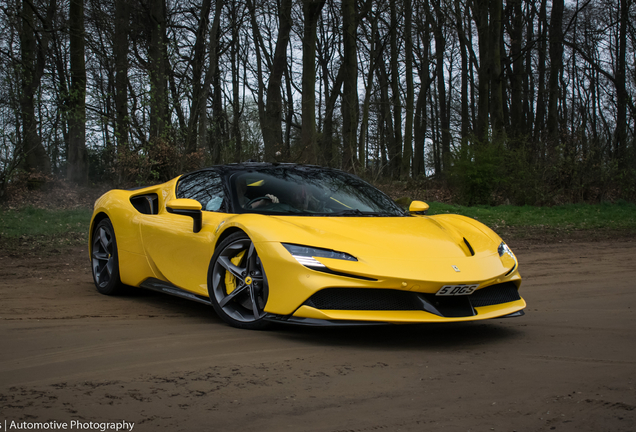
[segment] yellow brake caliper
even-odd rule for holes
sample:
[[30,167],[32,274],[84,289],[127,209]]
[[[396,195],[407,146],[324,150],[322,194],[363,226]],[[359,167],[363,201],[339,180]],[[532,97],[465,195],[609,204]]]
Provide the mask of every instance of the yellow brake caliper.
[[[236,289],[237,286],[236,277],[230,273],[232,272],[226,270],[225,283],[226,291],[228,295]],[[238,266],[242,259],[246,251],[244,250],[231,259],[229,260],[236,266]]]

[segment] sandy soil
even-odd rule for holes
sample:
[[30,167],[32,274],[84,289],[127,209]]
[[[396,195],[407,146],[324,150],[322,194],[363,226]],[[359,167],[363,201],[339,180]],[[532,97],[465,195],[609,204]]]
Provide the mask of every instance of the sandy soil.
[[404,326],[337,329],[281,327],[265,332],[242,331],[225,326],[206,306],[155,293],[139,291],[114,299],[98,294],[92,284],[86,251],[78,248],[57,255],[38,257],[0,255],[0,430],[22,422],[116,422],[124,420],[134,424],[134,431],[399,431],[636,431],[636,240],[613,241],[515,245],[523,277],[522,294],[529,303],[525,317],[466,324]]

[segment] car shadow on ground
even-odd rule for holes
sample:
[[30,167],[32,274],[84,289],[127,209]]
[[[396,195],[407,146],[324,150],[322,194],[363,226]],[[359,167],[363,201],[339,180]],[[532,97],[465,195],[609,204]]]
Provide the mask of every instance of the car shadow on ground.
[[[394,349],[407,348],[443,349],[482,345],[498,344],[523,335],[522,327],[509,325],[524,317],[471,322],[408,324],[399,325],[385,324],[335,326],[321,327],[274,323],[264,331],[253,331],[261,337],[278,339],[301,344],[356,347],[364,349],[390,348]],[[140,288],[129,287],[119,298],[123,301],[138,302],[155,311],[152,316],[185,316],[195,319],[209,320],[211,328],[218,326],[227,326],[214,312],[211,306],[165,294]],[[235,330],[239,332],[253,332],[250,330]]]
[[523,335],[523,331],[518,327],[512,327],[507,324],[508,320],[493,320],[486,322],[447,323],[438,323],[391,325],[353,326],[343,327],[304,327],[288,325],[277,325],[270,330],[274,337],[291,340],[306,344],[320,344],[328,346],[340,346],[355,347],[363,349],[376,349],[384,347],[395,349],[411,349],[422,348],[429,349],[465,348],[469,346],[499,344]]
[[157,309],[157,313],[172,315],[183,315],[198,318],[212,318],[213,323],[217,322],[221,324],[221,321],[214,312],[211,306],[205,304],[171,295],[142,288],[127,286],[124,291],[116,296],[119,300],[126,302],[137,303],[145,309]]

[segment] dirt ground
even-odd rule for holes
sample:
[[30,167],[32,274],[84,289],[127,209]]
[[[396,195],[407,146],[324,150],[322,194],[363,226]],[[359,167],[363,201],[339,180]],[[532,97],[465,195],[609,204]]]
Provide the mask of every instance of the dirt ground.
[[5,251],[0,256],[0,429],[50,422],[133,422],[135,431],[552,431],[636,431],[636,238],[595,242],[513,243],[524,279],[521,292],[528,303],[525,317],[460,324],[372,327],[339,329],[286,327],[260,332],[237,330],[223,324],[209,307],[160,294],[138,291],[119,297],[103,297],[93,288],[86,248],[80,247],[49,256],[12,256]]

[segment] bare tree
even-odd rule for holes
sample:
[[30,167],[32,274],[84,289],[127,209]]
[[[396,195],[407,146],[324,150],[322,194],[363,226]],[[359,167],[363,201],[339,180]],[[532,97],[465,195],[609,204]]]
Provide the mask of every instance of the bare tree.
[[149,65],[151,106],[150,121],[150,138],[156,138],[164,136],[169,120],[168,115],[168,89],[166,47],[167,42],[166,37],[166,7],[165,0],[148,0],[147,6],[149,22],[149,36],[148,51]]
[[[129,82],[128,78],[129,64],[128,58],[129,50],[129,41],[130,9],[128,0],[115,0],[115,7],[113,47],[115,62],[115,90],[114,94],[115,104],[115,130],[117,141],[117,153],[120,154],[128,149],[128,145],[130,136],[130,122],[128,110],[128,90]],[[120,168],[118,172],[118,183],[123,180],[123,174]]]
[[564,0],[554,0],[552,6],[550,29],[550,71],[548,89],[549,96],[548,101],[547,131],[548,133],[548,154],[554,152],[556,145],[560,142],[559,131],[559,114],[558,105],[560,89],[559,83],[563,67],[563,16]]
[[441,10],[438,6],[435,14],[436,18],[433,31],[435,39],[436,55],[437,85],[437,90],[439,109],[439,116],[441,131],[441,140],[442,172],[436,172],[436,174],[441,174],[450,168],[451,160],[450,143],[451,139],[450,122],[446,92],[446,83],[444,63],[444,54],[446,46],[446,40],[443,29],[445,17]]
[[407,178],[411,176],[411,165],[413,154],[413,135],[414,107],[413,51],[412,32],[412,4],[411,0],[404,0],[405,18],[404,32],[405,46],[405,71],[406,87],[405,110],[406,114],[405,123],[404,148],[402,158],[402,163],[401,174],[403,178]]
[[343,60],[343,81],[344,85],[342,97],[342,105],[343,127],[342,133],[343,139],[343,169],[352,169],[356,157],[357,141],[357,123],[358,107],[357,84],[358,71],[357,62],[357,25],[355,0],[343,0],[342,2],[344,55]]
[[316,103],[315,96],[316,68],[315,61],[317,22],[321,11],[325,4],[325,0],[303,0],[303,11],[304,23],[302,43],[303,57],[302,94],[302,117],[301,144],[309,153],[311,161],[316,161],[318,157],[318,153],[316,132],[315,107]]
[[68,117],[69,140],[67,162],[67,178],[72,182],[78,184],[86,184],[88,180],[88,155],[86,147],[85,128],[86,115],[85,106],[86,82],[84,28],[84,5],[83,0],[70,0],[69,13],[70,53],[71,77]]
[[[275,161],[277,152],[283,153],[286,149],[283,142],[282,119],[283,108],[281,87],[284,74],[287,67],[287,53],[292,25],[291,13],[292,9],[292,0],[281,0],[278,15],[278,34],[267,87],[267,99],[265,104],[260,97],[259,104],[261,112],[261,123],[263,132],[264,150],[264,161]],[[256,9],[251,5],[252,27],[255,34],[255,47],[260,56],[261,37],[256,22]],[[259,87],[264,86],[263,80],[259,80]],[[261,71],[258,76],[263,76]]]
[[[28,171],[33,170],[40,173],[47,174],[51,172],[50,161],[42,142],[41,137],[38,133],[38,120],[36,116],[36,94],[45,69],[45,65],[51,33],[50,25],[54,11],[54,1],[50,4],[44,17],[38,10],[37,19],[35,6],[30,0],[23,0],[21,14],[21,34],[22,90],[21,98],[22,142],[21,151],[24,155],[24,168]],[[38,29],[44,30],[40,34]]]

